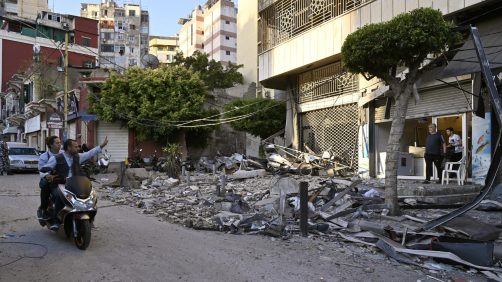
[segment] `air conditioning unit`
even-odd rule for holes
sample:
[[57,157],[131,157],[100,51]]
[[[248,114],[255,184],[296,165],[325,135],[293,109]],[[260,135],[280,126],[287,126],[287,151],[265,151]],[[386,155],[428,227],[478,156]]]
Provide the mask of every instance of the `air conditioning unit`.
[[63,29],[68,30],[69,28],[69,24],[65,22],[63,22],[62,25]]

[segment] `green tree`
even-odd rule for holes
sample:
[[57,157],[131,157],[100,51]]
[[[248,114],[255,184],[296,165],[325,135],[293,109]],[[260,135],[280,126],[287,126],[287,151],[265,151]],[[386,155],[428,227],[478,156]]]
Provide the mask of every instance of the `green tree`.
[[[255,98],[253,99],[237,99],[229,103],[224,107],[226,119],[235,118],[237,119],[229,124],[236,130],[244,131],[262,138],[266,138],[276,133],[285,127],[286,119],[286,102],[263,98]],[[245,118],[239,119],[239,117],[247,117]]]
[[238,65],[228,62],[228,67],[223,67],[223,65],[213,59],[209,60],[208,54],[196,50],[191,57],[183,57],[183,53],[179,52],[175,55],[173,65],[182,66],[199,74],[200,78],[204,81],[208,89],[208,90],[221,89],[232,87],[243,82],[243,78],[242,74],[238,72],[238,69],[242,67],[242,65]]
[[[207,137],[215,127],[202,127],[198,128],[184,127],[182,121],[186,121],[205,118],[215,113],[214,111],[204,110],[203,106],[207,91],[205,84],[198,75],[182,67],[172,66],[163,66],[156,69],[129,68],[123,75],[113,73],[103,86],[101,93],[90,98],[90,112],[97,114],[100,119],[111,122],[116,121],[121,121],[136,131],[140,140],[151,139],[161,142],[177,141],[186,147],[185,140],[192,134]],[[189,123],[189,126],[201,125],[203,121]],[[200,141],[208,138],[199,138]]]
[[[421,8],[399,15],[387,22],[366,25],[348,36],[342,47],[342,62],[348,71],[362,74],[366,77],[377,77],[384,81],[390,87],[389,94],[395,101],[395,111],[392,121],[391,129],[386,150],[387,154],[386,165],[386,190],[385,201],[391,208],[391,214],[399,214],[399,208],[397,200],[397,161],[400,148],[400,140],[402,136],[408,104],[413,95],[418,102],[419,98],[416,88],[416,83],[423,73],[433,67],[433,57],[437,58],[453,43],[459,39],[459,34],[452,30],[452,24],[445,21],[439,11],[428,8]],[[404,77],[396,77],[397,68],[408,69]]]

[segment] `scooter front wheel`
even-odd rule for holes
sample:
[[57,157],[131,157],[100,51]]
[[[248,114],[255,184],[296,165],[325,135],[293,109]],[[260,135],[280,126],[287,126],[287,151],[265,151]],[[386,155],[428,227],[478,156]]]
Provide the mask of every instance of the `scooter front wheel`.
[[78,220],[74,223],[76,224],[77,233],[75,237],[74,235],[74,240],[75,244],[79,249],[84,250],[89,246],[91,238],[91,225],[89,221],[90,220]]

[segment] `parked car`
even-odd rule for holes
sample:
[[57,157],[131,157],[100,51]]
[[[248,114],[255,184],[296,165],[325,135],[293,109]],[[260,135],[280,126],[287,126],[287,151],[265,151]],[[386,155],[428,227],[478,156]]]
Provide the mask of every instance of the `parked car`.
[[34,148],[28,147],[27,143],[11,142],[7,142],[9,153],[10,171],[38,171],[38,167],[39,155],[38,151]]

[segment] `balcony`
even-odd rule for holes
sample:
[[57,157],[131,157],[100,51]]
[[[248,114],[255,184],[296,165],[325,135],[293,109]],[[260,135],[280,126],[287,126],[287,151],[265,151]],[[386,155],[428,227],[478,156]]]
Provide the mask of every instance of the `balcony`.
[[261,9],[259,9],[260,18],[259,23],[259,53],[264,52],[292,38],[320,25],[349,12],[355,10],[368,3],[376,0],[327,0],[323,1],[319,0],[261,0],[259,3]]

